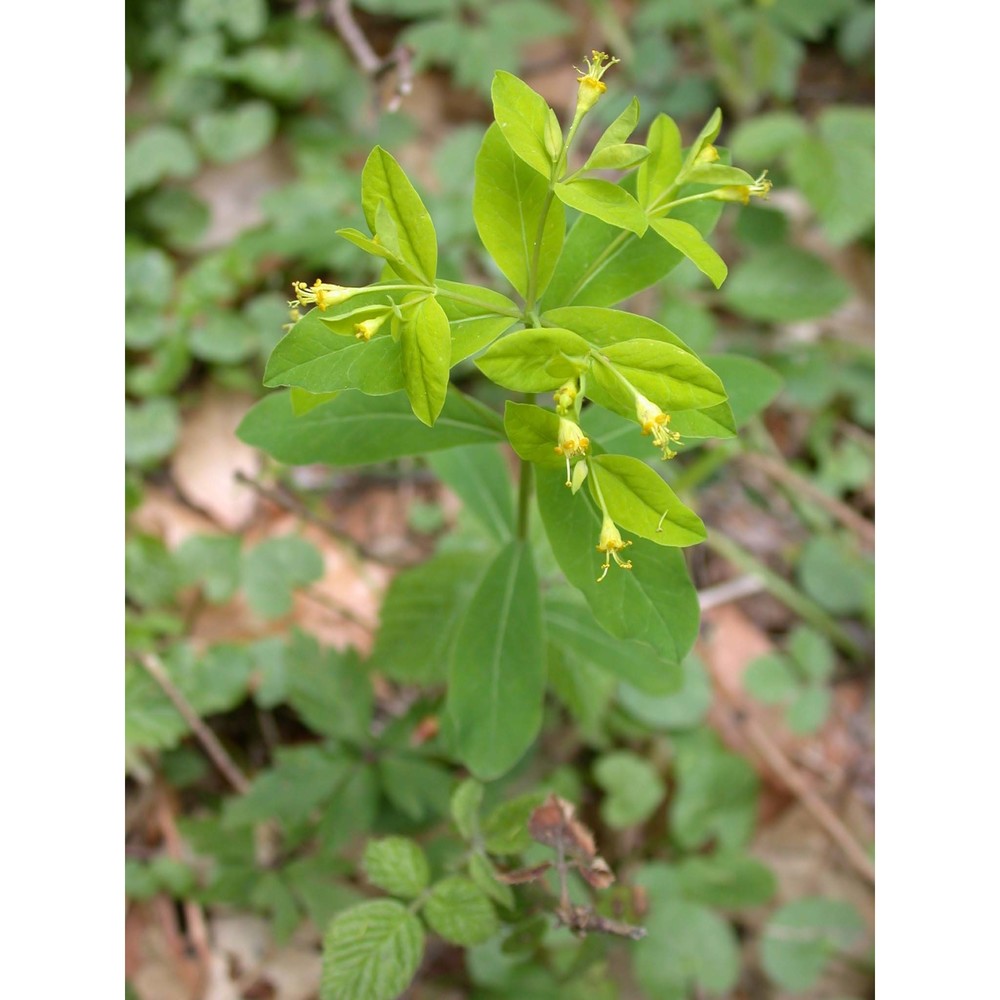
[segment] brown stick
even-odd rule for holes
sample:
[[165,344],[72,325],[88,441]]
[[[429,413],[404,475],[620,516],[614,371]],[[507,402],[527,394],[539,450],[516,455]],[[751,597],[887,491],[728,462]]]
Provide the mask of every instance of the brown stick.
[[810,785],[795,766],[791,763],[762,726],[734,704],[734,717],[751,745],[760,755],[778,778],[799,800],[835,844],[840,848],[855,871],[871,885],[875,885],[875,869],[871,858],[840,819]]
[[204,722],[171,680],[159,658],[152,653],[145,653],[138,656],[141,664],[162,689],[166,695],[191,729],[207,755],[234,789],[242,795],[250,789],[250,782],[234,762],[213,732]]
[[794,471],[781,460],[759,452],[748,452],[740,456],[740,461],[758,469],[776,481],[793,489],[805,497],[809,501],[814,503],[854,532],[860,541],[870,549],[875,549],[875,527],[871,522],[848,505],[822,491],[812,482]]
[[413,75],[410,49],[398,44],[386,58],[378,56],[353,17],[349,0],[330,0],[327,6],[328,17],[364,73],[375,80],[394,68],[397,70],[397,79],[394,93],[386,106],[388,111],[397,111],[403,99],[412,91]]

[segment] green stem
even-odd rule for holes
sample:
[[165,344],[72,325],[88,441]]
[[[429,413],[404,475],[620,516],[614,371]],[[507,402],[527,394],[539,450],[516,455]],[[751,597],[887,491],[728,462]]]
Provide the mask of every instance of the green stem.
[[663,212],[668,211],[678,206],[689,203],[713,198],[717,191],[713,190],[667,202],[663,204],[657,203],[650,207],[649,214],[651,215],[655,212]]
[[466,295],[450,291],[436,286],[432,291],[438,296],[481,307],[487,312],[498,315],[509,316],[516,319],[522,319],[522,312],[514,307],[509,309],[497,307],[494,303],[488,303]]
[[863,651],[848,633],[822,608],[726,535],[713,530],[708,533],[706,544],[711,549],[744,572],[758,577],[771,594],[808,623],[826,635],[842,650],[856,661],[862,659]]

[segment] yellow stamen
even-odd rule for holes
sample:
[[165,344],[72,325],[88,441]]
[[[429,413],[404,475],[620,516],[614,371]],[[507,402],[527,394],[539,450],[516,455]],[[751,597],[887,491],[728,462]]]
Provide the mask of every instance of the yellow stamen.
[[605,512],[603,519],[599,542],[597,550],[605,553],[605,559],[602,565],[602,574],[596,581],[601,583],[609,571],[612,557],[618,566],[624,570],[631,570],[632,562],[621,558],[619,553],[632,544],[631,540],[623,541],[616,525]]
[[748,205],[751,197],[766,198],[772,187],[771,181],[766,178],[766,170],[750,185],[732,185],[719,188],[710,195],[713,200],[742,203],[740,204]]
[[681,435],[677,432],[669,429],[670,415],[665,413],[657,406],[640,393],[636,393],[636,415],[641,427],[643,435],[652,434],[654,443],[660,448],[664,460],[668,460],[676,456],[677,452],[669,446],[680,441]]
[[322,312],[329,306],[339,304],[357,294],[364,289],[353,288],[324,283],[318,278],[311,287],[300,281],[293,282],[293,288],[298,304],[303,305],[315,304]]
[[589,440],[583,433],[582,429],[574,422],[560,416],[558,435],[558,443],[554,450],[558,454],[564,455],[566,460],[567,479],[565,486],[572,487],[571,457],[582,457],[589,447]]
[[391,313],[387,312],[379,316],[364,320],[354,325],[355,335],[357,339],[367,342],[377,332]]
[[615,57],[610,57],[605,53],[593,50],[590,58],[585,60],[587,68],[586,74],[579,67],[575,67],[582,75],[577,78],[579,84],[576,117],[580,117],[592,108],[607,88],[602,81],[602,77],[611,66],[620,61]]

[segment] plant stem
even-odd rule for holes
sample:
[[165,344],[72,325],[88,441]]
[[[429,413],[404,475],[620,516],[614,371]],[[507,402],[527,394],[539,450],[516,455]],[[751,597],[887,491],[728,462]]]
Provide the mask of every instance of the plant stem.
[[856,661],[862,659],[862,650],[846,631],[822,608],[726,535],[714,530],[708,533],[706,543],[710,548],[744,572],[758,577],[764,584],[769,592],[808,623],[826,635],[842,650]]

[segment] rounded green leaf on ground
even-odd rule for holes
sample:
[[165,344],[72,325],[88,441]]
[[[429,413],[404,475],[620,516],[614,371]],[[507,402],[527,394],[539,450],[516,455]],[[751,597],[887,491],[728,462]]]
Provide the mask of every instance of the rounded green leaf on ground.
[[496,914],[489,899],[477,885],[469,879],[459,876],[454,876],[442,880],[433,887],[422,912],[430,927],[443,938],[451,943],[467,947],[482,943],[490,938],[498,927]]

